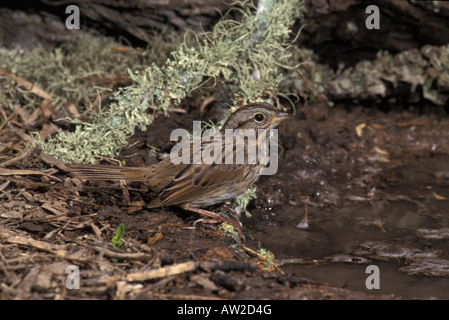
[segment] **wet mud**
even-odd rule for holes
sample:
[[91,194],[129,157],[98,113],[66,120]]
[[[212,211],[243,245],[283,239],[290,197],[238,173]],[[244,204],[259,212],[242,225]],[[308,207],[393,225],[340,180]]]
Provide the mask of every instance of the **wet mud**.
[[[434,109],[425,114],[412,109],[398,112],[356,108],[346,109],[340,106],[329,111],[317,120],[310,108],[299,108],[296,121],[282,127],[285,150],[280,160],[280,174],[262,179],[251,224],[254,237],[273,252],[286,272],[338,287],[394,297],[449,299],[449,243],[448,239],[449,211],[449,123],[446,113]],[[371,274],[365,270],[370,265],[378,266],[380,289],[367,289],[366,280]]]
[[[241,217],[247,242],[239,246],[234,238],[222,233],[218,225],[195,223],[199,216],[174,208],[148,209],[144,206],[152,197],[139,182],[126,185],[109,182],[80,182],[73,179],[59,164],[37,152],[25,152],[26,131],[12,126],[5,128],[1,137],[2,163],[8,162],[0,177],[0,238],[4,278],[0,293],[3,299],[267,299],[449,299],[449,273],[449,116],[440,108],[413,108],[384,111],[377,108],[315,105],[297,107],[293,118],[279,127],[280,144],[279,169],[275,175],[262,177],[257,184],[257,197],[248,207],[251,217]],[[133,147],[123,151],[120,157],[129,166],[149,165],[158,161],[148,150],[169,150],[173,144],[169,139],[171,130],[182,127],[191,130],[192,120],[215,120],[213,109],[203,114],[193,105],[184,113],[175,113],[168,117],[161,116],[144,132],[137,133],[132,139]],[[82,283],[80,290],[67,290],[63,285],[66,275],[64,271],[68,264],[80,266]],[[119,248],[111,248],[111,240],[119,224],[125,224],[123,242]],[[377,266],[380,289],[368,289],[372,273],[367,273],[367,266]],[[253,253],[259,249],[271,252],[268,261]],[[172,275],[154,274],[159,269]],[[34,174],[22,170],[35,170]]]

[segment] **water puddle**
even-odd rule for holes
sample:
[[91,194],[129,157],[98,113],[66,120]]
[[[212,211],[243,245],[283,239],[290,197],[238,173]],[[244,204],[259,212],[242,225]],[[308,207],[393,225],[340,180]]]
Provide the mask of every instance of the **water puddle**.
[[[426,299],[449,299],[449,158],[446,154],[413,159],[407,164],[396,168],[389,172],[381,188],[377,188],[376,194],[369,201],[362,198],[331,209],[324,209],[308,206],[308,221],[303,221],[305,210],[304,205],[283,207],[274,214],[269,211],[260,220],[260,228],[254,237],[261,239],[262,245],[274,253],[284,271],[300,278],[305,278],[316,282],[368,293],[394,297]],[[370,265],[378,266],[380,289],[367,289],[366,282],[371,273],[366,273],[366,268]]]

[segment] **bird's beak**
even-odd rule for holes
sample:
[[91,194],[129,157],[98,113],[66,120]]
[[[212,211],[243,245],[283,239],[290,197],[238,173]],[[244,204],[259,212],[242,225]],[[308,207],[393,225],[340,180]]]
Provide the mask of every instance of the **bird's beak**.
[[291,117],[288,113],[284,112],[279,112],[278,114],[271,119],[271,124],[278,124],[282,122],[287,119],[291,118]]

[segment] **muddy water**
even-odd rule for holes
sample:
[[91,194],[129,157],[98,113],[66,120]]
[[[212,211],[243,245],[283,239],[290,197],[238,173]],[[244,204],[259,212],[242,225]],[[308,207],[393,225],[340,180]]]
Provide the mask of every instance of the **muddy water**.
[[[283,270],[299,280],[304,279],[386,297],[449,299],[449,115],[437,109],[426,114],[412,111],[383,113],[375,110],[354,109],[349,112],[341,108],[334,108],[321,120],[315,120],[309,109],[298,110],[299,115],[296,121],[281,128],[281,141],[285,147],[276,176],[262,178],[258,186],[260,191],[251,219],[247,219],[248,228],[260,245],[274,253]],[[373,274],[365,272],[370,264],[378,267],[380,289],[366,289],[366,279]],[[308,219],[304,221],[307,206]]]
[[[449,299],[449,156],[437,156],[430,158],[418,158],[392,172],[395,177],[384,189],[381,198],[370,201],[352,201],[331,210],[321,210],[308,207],[308,222],[304,224],[304,206],[288,206],[277,212],[275,219],[272,212],[265,212],[265,220],[271,221],[255,237],[263,240],[263,245],[271,250],[283,265],[282,269],[286,272],[318,282],[374,294],[390,295],[396,297],[425,299],[430,298]],[[376,265],[379,269],[379,289],[366,289],[366,280],[372,273],[366,273],[367,265]]]

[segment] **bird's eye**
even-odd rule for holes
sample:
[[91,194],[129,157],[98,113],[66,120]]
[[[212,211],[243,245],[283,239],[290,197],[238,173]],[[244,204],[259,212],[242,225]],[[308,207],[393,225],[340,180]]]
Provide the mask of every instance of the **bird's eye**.
[[254,120],[258,122],[262,122],[264,119],[265,118],[263,114],[259,113],[258,113],[254,115]]

